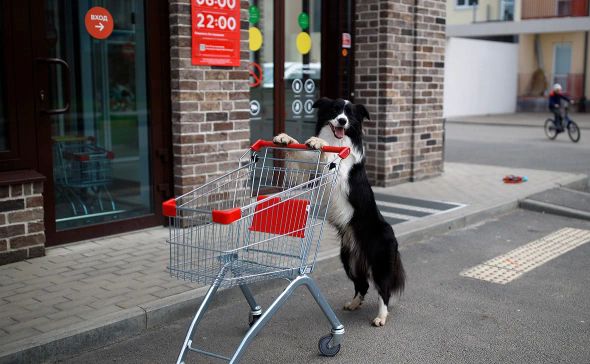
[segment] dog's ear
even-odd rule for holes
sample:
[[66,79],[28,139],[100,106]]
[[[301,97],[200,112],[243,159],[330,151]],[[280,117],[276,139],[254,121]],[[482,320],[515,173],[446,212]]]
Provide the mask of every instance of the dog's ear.
[[362,122],[365,118],[370,120],[370,117],[368,112],[365,106],[361,104],[357,104],[356,106],[355,104],[355,109],[356,115],[358,120]]
[[311,106],[314,108],[319,108],[323,107],[332,103],[333,101],[332,99],[325,97],[323,97],[315,101],[315,103]]

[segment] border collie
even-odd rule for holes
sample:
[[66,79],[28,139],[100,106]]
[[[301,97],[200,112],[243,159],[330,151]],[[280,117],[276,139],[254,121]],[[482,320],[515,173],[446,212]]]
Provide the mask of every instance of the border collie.
[[[351,155],[340,163],[339,176],[332,195],[332,204],[328,214],[329,221],[336,229],[341,240],[341,260],[347,275],[354,282],[355,294],[352,300],[344,305],[345,310],[356,310],[361,306],[369,287],[369,278],[371,278],[379,295],[379,308],[377,316],[373,321],[374,326],[384,326],[387,320],[389,299],[393,293],[401,293],[404,287],[405,275],[398,249],[398,244],[391,225],[385,221],[378,208],[366,174],[364,152],[362,140],[362,121],[370,117],[364,105],[356,105],[346,100],[338,99],[321,98],[314,103],[313,107],[318,109],[315,135],[304,143],[315,150],[327,145],[350,147]],[[283,133],[276,136],[273,141],[278,144],[290,144],[298,141]]]

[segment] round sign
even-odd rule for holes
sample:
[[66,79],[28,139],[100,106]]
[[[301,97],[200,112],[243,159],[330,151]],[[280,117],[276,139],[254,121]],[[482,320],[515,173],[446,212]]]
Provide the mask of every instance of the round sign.
[[248,66],[249,76],[251,81],[248,85],[253,88],[259,86],[263,80],[263,72],[262,68],[259,64],[255,62],[251,62]]
[[94,38],[99,39],[104,39],[108,38],[111,34],[114,28],[114,20],[110,12],[106,8],[96,6],[89,9],[85,16],[85,24],[87,32]]
[[307,79],[305,82],[304,87],[306,92],[309,93],[313,93],[315,89],[315,84],[313,80],[314,79]]
[[260,18],[260,11],[257,5],[251,5],[249,8],[249,20],[250,24],[255,25],[257,24]]
[[300,32],[297,37],[296,40],[296,45],[299,52],[303,55],[308,54],[311,49],[312,44],[312,40],[309,34],[305,32]]
[[304,109],[305,113],[310,114],[314,113],[313,112],[313,107],[314,101],[312,100],[307,100],[304,104]]
[[250,51],[257,51],[262,47],[263,41],[263,37],[261,31],[256,27],[253,27],[249,28],[249,47]]
[[292,104],[292,110],[295,115],[299,115],[301,112],[303,108],[302,102],[299,100],[295,100]]
[[298,17],[298,23],[302,30],[307,30],[309,26],[309,15],[305,12],[301,12]]
[[250,113],[252,116],[256,116],[260,114],[261,108],[260,103],[256,100],[251,100],[250,103]]
[[293,92],[298,93],[296,94],[300,93],[303,87],[303,84],[301,80],[300,79],[296,79],[293,81],[292,88]]

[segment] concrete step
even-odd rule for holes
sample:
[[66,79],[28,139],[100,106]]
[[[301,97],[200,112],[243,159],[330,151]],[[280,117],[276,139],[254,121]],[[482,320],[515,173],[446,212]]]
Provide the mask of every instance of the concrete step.
[[590,193],[583,191],[575,190],[561,187],[552,189],[539,193],[535,194],[523,200],[519,200],[519,206],[524,209],[540,212],[575,218],[586,220],[590,221]]

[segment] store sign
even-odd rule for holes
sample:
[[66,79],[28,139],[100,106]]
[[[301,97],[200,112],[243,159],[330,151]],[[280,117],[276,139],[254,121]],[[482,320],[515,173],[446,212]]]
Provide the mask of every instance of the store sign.
[[110,12],[106,9],[102,7],[92,7],[92,8],[88,10],[85,16],[85,26],[87,31],[93,38],[100,39],[105,39],[109,37],[113,31],[114,27],[114,20]]
[[239,0],[192,0],[191,10],[192,22],[192,65],[229,66],[240,66],[240,4]]

